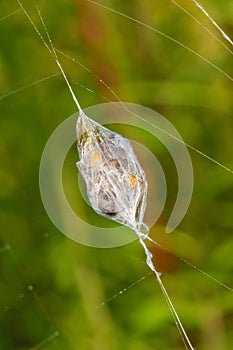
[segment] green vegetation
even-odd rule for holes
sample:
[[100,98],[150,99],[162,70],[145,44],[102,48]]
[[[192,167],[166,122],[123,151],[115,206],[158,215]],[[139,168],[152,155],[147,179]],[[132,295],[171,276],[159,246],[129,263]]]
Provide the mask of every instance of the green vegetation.
[[[18,9],[17,1],[2,0],[0,6],[0,161],[0,349],[7,350],[80,350],[180,350],[185,348],[154,276],[149,274],[142,249],[137,241],[129,245],[112,249],[98,249],[80,245],[70,240],[57,230],[47,216],[40,198],[38,175],[41,154],[50,135],[61,122],[78,111],[60,74],[56,75],[58,68],[22,11],[3,19],[3,17]],[[103,80],[122,100],[147,106],[161,113],[175,126],[185,141],[233,170],[232,117],[232,82],[222,73],[192,53],[149,29],[84,0],[37,1],[55,46],[89,68],[91,73],[65,56],[59,56],[82,107],[117,99],[98,79]],[[232,217],[233,175],[194,151],[190,150],[194,170],[195,184],[191,205],[179,229],[168,236],[164,232],[177,192],[177,179],[175,167],[170,156],[164,147],[144,131],[120,125],[111,125],[115,130],[149,147],[159,160],[164,170],[168,186],[166,206],[158,223],[152,230],[152,237],[179,257],[183,257],[233,289],[233,258]],[[227,350],[233,348],[232,326],[233,322],[233,301],[232,292],[158,247],[150,245],[156,266],[162,273],[164,283],[196,350]],[[110,0],[103,3],[168,34],[199,53],[229,75],[232,70],[232,56],[223,46],[169,0],[143,1]],[[117,225],[97,216],[84,204],[80,204],[75,163],[78,157],[75,145],[68,154],[64,168],[64,188],[72,206],[84,220],[106,227]],[[232,1],[207,0],[204,5],[228,34],[232,34]],[[183,0],[179,2],[229,47],[227,43],[192,2]],[[35,23],[40,24],[31,0],[23,0]],[[118,293],[131,285],[127,292]]]

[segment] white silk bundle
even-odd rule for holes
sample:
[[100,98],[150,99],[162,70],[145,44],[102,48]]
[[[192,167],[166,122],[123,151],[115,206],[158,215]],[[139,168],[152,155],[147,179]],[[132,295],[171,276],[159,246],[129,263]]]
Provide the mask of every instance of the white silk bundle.
[[80,159],[77,165],[86,183],[88,198],[94,210],[99,214],[129,227],[138,232],[147,230],[146,226],[143,221],[146,206],[147,186],[146,176],[135,154],[131,143],[124,137],[106,128],[87,117],[84,113],[80,113],[76,127],[76,132],[78,148]]

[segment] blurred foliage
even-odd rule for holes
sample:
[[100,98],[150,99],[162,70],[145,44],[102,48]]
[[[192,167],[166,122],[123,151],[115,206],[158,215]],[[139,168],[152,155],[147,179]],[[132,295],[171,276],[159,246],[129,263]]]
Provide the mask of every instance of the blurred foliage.
[[[97,249],[80,245],[63,236],[51,223],[43,207],[39,193],[38,172],[41,154],[49,136],[61,122],[77,110],[60,75],[52,76],[58,72],[55,62],[14,0],[2,0],[0,4],[0,90],[0,154],[1,158],[0,179],[0,277],[0,348],[6,350],[24,350],[33,349],[54,350],[125,349],[130,350],[185,349],[158,285],[145,264],[144,254],[138,242],[112,249]],[[232,81],[205,61],[163,36],[126,18],[84,0],[44,1],[38,3],[55,46],[88,68],[87,70],[67,57],[60,55],[63,66],[83,107],[109,101],[116,101],[116,97],[101,83],[100,78],[124,101],[137,103],[150,107],[164,115],[177,129],[185,141],[232,169]],[[174,252],[175,256],[156,246],[151,246],[156,266],[163,274],[163,280],[195,348],[201,350],[224,350],[233,348],[232,326],[233,322],[233,292],[183,262],[178,257],[188,260],[231,288],[233,284],[232,236],[233,190],[232,174],[190,149],[195,177],[194,193],[188,213],[177,231],[168,236],[163,232],[178,191],[174,165],[165,149],[148,135],[128,129],[126,133],[127,137],[136,139],[151,149],[162,164],[168,185],[168,197],[162,217],[152,231],[152,237],[167,249]],[[169,0],[143,1],[106,0],[102,3],[139,20],[178,40],[203,56],[229,75],[232,71],[232,56],[219,42]],[[229,35],[233,35],[232,20],[232,1],[207,0],[204,6]],[[78,206],[77,185],[77,173],[74,166],[77,156],[74,146],[68,155],[64,169],[64,186],[74,206]],[[225,41],[192,1],[182,0],[178,2],[223,42]],[[23,4],[42,31],[32,0],[23,0]],[[93,213],[84,205],[80,210],[86,221]],[[109,222],[100,219],[99,224],[109,226]],[[120,131],[124,134],[124,125]]]

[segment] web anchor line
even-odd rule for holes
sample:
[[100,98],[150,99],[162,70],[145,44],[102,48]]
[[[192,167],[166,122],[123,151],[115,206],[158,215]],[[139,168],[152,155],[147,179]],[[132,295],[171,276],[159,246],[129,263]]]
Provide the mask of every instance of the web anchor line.
[[[173,4],[182,10],[180,11],[182,11],[195,21],[197,23],[207,32],[216,40],[230,53],[233,54],[233,51],[220,39],[210,30],[204,25],[196,18],[187,10],[181,5],[174,0],[171,0],[172,3],[175,3]],[[193,0],[192,0],[193,2],[195,1]]]
[[145,240],[148,239],[149,232],[146,234],[139,231],[135,231],[138,236],[139,241],[144,250],[146,257],[146,262],[148,266],[155,275],[158,282],[161,290],[164,296],[174,320],[181,337],[186,348],[187,349],[194,350],[194,349],[188,336],[185,330],[178,314],[172,302],[162,281],[161,277],[161,273],[157,271],[152,260],[153,256],[153,255],[146,245]]
[[40,32],[38,28],[31,18],[29,14],[22,4],[20,0],[16,0],[33,27],[36,32],[51,55],[54,58],[57,65],[64,79],[74,101],[77,107],[80,114],[84,113],[83,112],[79,102],[76,97],[71,86],[67,77],[63,69],[56,52],[46,26],[43,19],[40,11],[35,0],[34,1],[35,6],[41,22],[44,29],[47,37],[49,41],[49,46],[46,41]]
[[220,32],[224,39],[225,39],[232,45],[233,45],[233,41],[230,38],[224,31],[216,22],[209,14],[201,4],[196,0],[191,0],[204,14],[218,30]]

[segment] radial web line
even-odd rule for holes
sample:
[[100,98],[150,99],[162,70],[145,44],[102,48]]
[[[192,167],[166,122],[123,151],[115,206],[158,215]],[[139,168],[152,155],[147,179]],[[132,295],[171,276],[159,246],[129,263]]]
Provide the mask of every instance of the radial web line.
[[161,290],[164,296],[170,310],[175,322],[177,328],[180,334],[186,349],[189,349],[194,350],[194,349],[185,330],[177,312],[171,300],[163,283],[160,276],[161,275],[156,269],[154,265],[152,260],[153,256],[152,254],[145,243],[144,240],[147,236],[138,235],[139,241],[143,248],[145,252],[146,256],[146,261],[148,266],[152,271],[155,275],[159,284]]
[[15,14],[19,13],[21,10],[22,9],[18,9],[12,12],[7,15],[4,16],[0,18],[0,22],[14,15]]
[[140,283],[144,280],[149,276],[153,274],[152,273],[151,270],[147,275],[144,275],[126,287],[122,289],[118,292],[113,295],[104,302],[97,306],[97,310],[98,309],[102,307],[108,303],[115,299],[121,295],[122,295],[127,291]]
[[199,272],[216,283],[225,288],[231,292],[233,292],[233,289],[224,283],[220,281],[200,268],[193,264],[189,261],[184,258],[177,255],[173,252],[154,240],[149,236],[147,236],[146,239],[148,240],[159,247],[161,249],[167,252],[178,259]]
[[30,350],[36,350],[40,349],[44,346],[51,342],[52,341],[61,334],[57,331],[56,331],[54,332],[50,335],[34,346],[29,349]]
[[[231,287],[220,281],[208,273],[198,267],[186,259],[182,257],[179,256],[172,251],[168,249],[161,244],[154,240],[148,235],[147,234],[146,239],[156,245],[161,249],[167,252],[184,263],[200,273],[204,276],[223,287],[233,293],[233,289]],[[151,272],[150,272],[146,275],[144,275],[126,287],[121,290],[110,297],[104,302],[103,302],[96,308],[99,308],[110,302],[124,293],[135,286],[140,283],[153,273]]]
[[210,30],[204,25],[195,17],[187,10],[181,5],[174,0],[171,0],[172,3],[179,8],[186,14],[202,27],[202,29],[203,29],[207,32],[216,40],[227,50],[232,54],[233,54],[233,51],[220,39]]
[[191,0],[205,15],[212,23],[218,30],[227,41],[232,45],[233,45],[233,41],[230,38],[222,29],[216,22],[209,14],[205,9],[199,2],[195,0]]
[[[173,135],[168,132],[162,128],[161,128],[152,122],[149,121],[142,117],[138,114],[131,111],[124,105],[124,109],[130,114],[135,116],[144,121],[150,125],[154,127],[168,136],[185,145],[189,148],[196,152],[205,158],[209,160],[215,164],[219,166],[230,173],[233,174],[233,170],[206,154],[201,151],[193,146],[187,143]],[[122,109],[116,102],[111,102],[115,105]]]
[[[124,104],[121,100],[120,98],[108,84],[95,73],[88,68],[88,67],[81,63],[76,59],[75,59],[69,55],[62,51],[57,49],[56,51],[58,52],[72,61],[80,66],[87,71],[93,76],[98,79],[98,80],[105,88],[111,92],[114,97],[124,106]],[[81,86],[80,84],[74,81],[72,81],[76,84],[78,84]],[[89,91],[93,92],[90,88]],[[86,88],[85,86],[84,88]],[[111,102],[110,100],[109,102]]]
[[164,33],[154,27],[151,26],[133,17],[122,12],[109,7],[105,5],[99,3],[92,0],[85,0],[88,2],[105,9],[111,12],[121,16],[134,22],[148,29],[153,31],[158,34],[175,43],[181,47],[185,49],[201,59],[217,70],[222,74],[228,78],[229,80],[233,81],[233,77],[231,76],[208,59],[197,52],[193,49],[167,34]]
[[55,49],[48,31],[42,16],[39,8],[37,4],[36,0],[34,0],[34,3],[38,14],[45,32],[50,44],[50,46],[56,62],[61,72],[66,83],[74,101],[77,106],[80,113],[82,113],[82,109],[77,99],[66,75],[63,69],[58,57]]
[[53,74],[49,76],[45,77],[33,82],[25,85],[21,87],[11,91],[9,93],[3,94],[5,95],[0,96],[0,101],[12,95],[30,87],[38,84],[44,81],[48,80],[57,76],[61,74],[62,73],[56,73],[54,74]]
[[67,77],[61,65],[50,37],[46,26],[44,22],[39,9],[35,1],[34,2],[35,6],[43,27],[45,31],[49,41],[50,45],[50,48],[49,46],[40,32],[38,28],[31,18],[29,14],[22,4],[20,0],[16,0],[33,27],[35,31],[54,59],[65,81],[73,99],[80,113],[82,113],[82,109],[75,95]]

